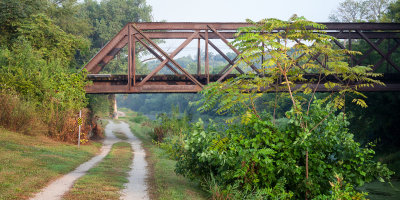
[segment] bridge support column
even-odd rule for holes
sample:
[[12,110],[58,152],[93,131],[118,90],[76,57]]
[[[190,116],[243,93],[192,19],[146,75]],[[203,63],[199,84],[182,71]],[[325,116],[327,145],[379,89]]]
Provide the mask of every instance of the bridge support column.
[[112,118],[114,119],[118,119],[118,113],[117,106],[116,95],[114,94],[111,95],[112,107]]

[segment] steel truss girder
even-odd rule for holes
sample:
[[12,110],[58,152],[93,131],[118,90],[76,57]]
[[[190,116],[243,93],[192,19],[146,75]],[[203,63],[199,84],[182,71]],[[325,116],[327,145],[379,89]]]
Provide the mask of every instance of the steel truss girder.
[[[236,31],[239,27],[251,26],[251,24],[243,23],[190,23],[182,22],[176,23],[151,22],[147,23],[129,23],[112,39],[89,61],[85,67],[91,74],[97,74],[128,44],[128,69],[126,81],[106,80],[100,80],[102,79],[93,75],[90,79],[95,83],[86,89],[88,93],[130,93],[153,92],[197,92],[201,90],[203,86],[211,82],[222,81],[227,78],[232,77],[232,72],[235,68],[240,74],[245,72],[234,64],[240,59],[231,59],[212,42],[211,39],[220,39],[238,55],[241,53],[227,41],[230,39],[234,39]],[[400,67],[392,61],[390,57],[400,45],[400,23],[322,23],[326,25],[327,34],[340,39],[345,39],[349,40],[348,48],[351,48],[351,43],[353,39],[364,40],[372,47],[361,58],[357,59],[353,56],[351,57],[352,63],[358,64],[366,58],[371,52],[376,51],[382,58],[376,63],[372,63],[375,70],[386,60],[395,70],[400,71]],[[174,60],[174,57],[192,41],[198,38],[197,75],[190,74]],[[152,54],[162,63],[146,76],[140,76],[136,75],[136,47],[140,45]],[[219,53],[229,64],[216,75],[209,74],[209,59],[208,57],[209,45]],[[154,39],[186,39],[173,53],[168,54],[152,40]],[[180,81],[164,80],[159,80],[157,73],[165,67],[168,67]],[[386,39],[393,39],[397,43],[385,52],[380,49],[379,44]],[[205,50],[204,73],[202,75],[200,49],[200,40],[205,40]],[[391,84],[391,91],[394,88],[400,92],[400,88],[397,84]],[[335,43],[342,49],[347,47],[336,40]],[[255,66],[249,65],[255,73],[259,74],[258,70]],[[322,64],[317,57],[310,59]],[[378,39],[377,42],[371,40]]]

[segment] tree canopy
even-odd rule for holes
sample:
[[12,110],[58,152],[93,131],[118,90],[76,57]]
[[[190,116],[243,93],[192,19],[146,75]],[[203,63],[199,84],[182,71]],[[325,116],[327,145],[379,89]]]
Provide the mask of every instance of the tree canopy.
[[390,5],[391,0],[345,0],[340,3],[338,7],[332,12],[329,17],[330,21],[339,22],[378,22],[382,21],[384,16],[388,9],[389,3]]

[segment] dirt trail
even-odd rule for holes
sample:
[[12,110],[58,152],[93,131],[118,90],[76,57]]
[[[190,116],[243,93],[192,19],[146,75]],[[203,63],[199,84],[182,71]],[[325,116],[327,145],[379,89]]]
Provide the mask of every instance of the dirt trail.
[[147,200],[149,199],[147,191],[148,188],[146,183],[147,173],[147,163],[145,159],[145,152],[141,145],[141,141],[136,137],[132,133],[130,129],[128,124],[121,122],[119,125],[118,130],[123,133],[129,138],[127,142],[131,143],[134,155],[134,158],[131,166],[131,170],[128,177],[129,181],[125,186],[126,188],[122,191],[122,195],[121,199],[128,200]]
[[77,179],[86,174],[87,171],[101,161],[110,151],[113,144],[120,141],[113,133],[113,131],[117,131],[125,133],[134,150],[134,158],[131,171],[129,174],[129,184],[125,185],[128,187],[123,192],[124,199],[130,199],[134,200],[139,199],[148,199],[147,191],[147,186],[145,182],[147,172],[146,169],[146,162],[144,159],[145,154],[140,145],[140,140],[133,136],[129,128],[128,124],[122,122],[117,124],[109,121],[105,129],[105,133],[106,137],[103,143],[100,154],[94,157],[90,160],[82,164],[73,171],[56,180],[36,194],[32,200],[59,200],[73,185],[73,184]]

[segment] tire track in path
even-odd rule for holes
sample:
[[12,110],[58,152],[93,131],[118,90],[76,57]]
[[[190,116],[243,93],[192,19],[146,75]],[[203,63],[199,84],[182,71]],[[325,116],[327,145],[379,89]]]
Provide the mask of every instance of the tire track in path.
[[126,200],[148,200],[149,198],[147,190],[148,190],[146,181],[147,177],[147,163],[145,159],[145,152],[141,145],[141,141],[136,137],[133,134],[130,129],[128,124],[124,122],[120,122],[118,131],[123,133],[129,138],[128,141],[132,147],[134,156],[128,178],[129,182],[125,184],[125,188],[122,192],[122,196],[121,199]]
[[61,199],[64,194],[71,188],[76,180],[82,176],[86,174],[86,172],[100,162],[110,151],[113,144],[120,141],[112,132],[119,128],[117,127],[121,124],[117,124],[111,121],[110,120],[105,129],[105,137],[102,148],[101,147],[100,153],[88,161],[82,164],[73,171],[52,182],[48,186],[44,188],[30,200],[57,200]]

